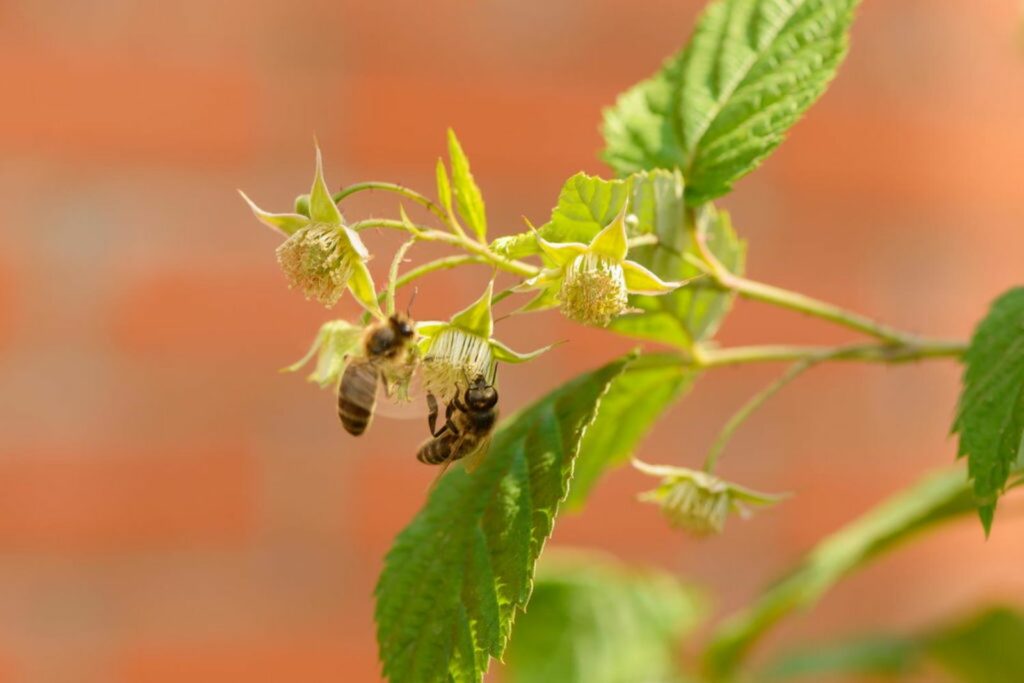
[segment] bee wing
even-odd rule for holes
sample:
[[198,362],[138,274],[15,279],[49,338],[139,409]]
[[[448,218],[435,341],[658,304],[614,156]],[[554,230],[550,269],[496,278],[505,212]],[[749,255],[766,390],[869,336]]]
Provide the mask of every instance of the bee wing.
[[481,440],[474,450],[466,455],[463,459],[464,466],[467,472],[472,472],[477,469],[482,462],[490,447],[493,436],[489,435]]
[[408,384],[404,386],[400,386],[392,381],[385,370],[382,374],[382,380],[379,387],[378,398],[377,414],[389,419],[408,420],[420,420],[424,418],[426,413],[426,391],[419,372],[413,373]]

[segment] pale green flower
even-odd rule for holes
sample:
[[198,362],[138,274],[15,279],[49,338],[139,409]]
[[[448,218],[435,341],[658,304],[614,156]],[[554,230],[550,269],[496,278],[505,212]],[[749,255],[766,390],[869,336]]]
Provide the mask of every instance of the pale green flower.
[[640,494],[639,500],[658,504],[672,527],[683,529],[697,536],[721,534],[727,517],[734,512],[745,518],[751,514],[747,505],[758,506],[771,505],[781,500],[784,496],[760,493],[723,480],[710,473],[684,468],[648,464],[634,459],[632,465],[642,472],[662,478],[662,482],[656,489]]
[[[339,319],[327,322],[322,325],[311,347],[305,356],[295,363],[282,369],[283,372],[297,372],[316,356],[316,363],[312,373],[307,376],[308,380],[316,383],[322,388],[332,387],[336,388],[347,366],[355,359],[365,357],[364,341],[368,328]],[[419,364],[419,349],[413,344],[398,361],[377,364],[390,396],[395,402],[408,402],[414,373]]]
[[626,206],[621,212],[586,245],[578,242],[553,243],[543,239],[539,233],[534,233],[547,267],[539,274],[519,286],[516,291],[541,290],[540,294],[522,310],[538,310],[558,305],[566,317],[585,324],[605,326],[615,317],[629,311],[627,294],[658,295],[668,293],[682,286],[686,282],[667,282],[636,262],[627,260],[628,246]]
[[481,298],[462,311],[456,314],[447,322],[421,322],[417,324],[417,331],[420,336],[420,349],[422,358],[423,380],[426,388],[443,400],[449,400],[459,387],[464,387],[478,375],[482,375],[490,382],[494,382],[496,362],[519,363],[532,359],[551,348],[545,347],[529,353],[520,354],[493,338],[493,318],[491,309],[493,292],[493,280]]
[[331,308],[348,288],[363,307],[378,317],[383,317],[378,304],[375,287],[366,265],[369,254],[358,233],[346,226],[342,214],[332,199],[323,176],[321,152],[317,146],[315,176],[308,200],[301,205],[308,206],[308,216],[301,213],[288,213],[276,214],[265,212],[240,191],[242,196],[260,221],[288,237],[277,250],[278,260],[292,286],[301,289],[307,298],[313,298]]
[[322,325],[311,347],[305,356],[293,364],[281,370],[285,372],[297,372],[316,356],[316,364],[312,373],[307,376],[308,381],[317,383],[322,389],[337,384],[350,358],[360,350],[362,340],[365,332],[364,328],[344,320],[332,320]]

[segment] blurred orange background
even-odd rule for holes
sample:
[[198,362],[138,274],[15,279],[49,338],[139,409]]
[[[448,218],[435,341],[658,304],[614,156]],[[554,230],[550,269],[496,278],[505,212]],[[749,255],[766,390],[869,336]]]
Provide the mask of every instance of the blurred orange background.
[[[684,43],[702,3],[691,0],[554,2],[62,2],[33,0],[0,4],[0,170],[4,244],[0,258],[0,680],[37,682],[378,681],[371,594],[390,540],[419,509],[434,472],[413,460],[424,426],[384,418],[358,443],[339,429],[331,395],[278,370],[303,355],[322,320],[356,312],[350,300],[331,313],[288,289],[272,254],[280,239],[255,221],[235,191],[240,186],[265,208],[285,211],[312,178],[314,134],[321,141],[330,186],[372,179],[399,182],[430,193],[446,126],[454,126],[467,150],[497,233],[521,229],[520,214],[544,221],[565,178],[579,170],[610,175],[598,159],[600,110]],[[1023,279],[1024,56],[1016,37],[1019,3],[1009,0],[872,0],[863,5],[840,77],[774,156],[723,201],[748,244],[751,277],[813,294],[917,332],[965,339],[994,296]],[[948,432],[960,379],[955,363],[942,361],[899,367],[841,365],[819,368],[779,395],[740,431],[722,460],[724,475],[757,489],[794,492],[794,498],[703,543],[673,533],[633,495],[651,482],[623,468],[603,480],[585,513],[559,521],[553,544],[602,547],[630,562],[659,565],[713,589],[723,614],[741,605],[821,537],[956,454]],[[986,543],[974,518],[955,523],[847,580],[814,611],[791,618],[769,641],[772,646],[881,628],[902,632],[997,601],[1024,604],[1024,506],[1007,500]],[[632,344],[546,315],[498,323],[499,336],[519,349],[568,338],[569,342],[531,364],[502,371],[503,405],[508,412]],[[723,420],[782,367],[716,369],[660,425],[640,451],[647,461],[695,465]],[[822,323],[743,301],[719,335],[723,343],[838,343],[853,337]],[[422,318],[445,317],[477,296],[489,273],[473,268],[439,275],[422,288],[413,313]],[[395,214],[395,199],[379,195],[345,202],[349,217]],[[380,282],[396,237],[368,234]]]

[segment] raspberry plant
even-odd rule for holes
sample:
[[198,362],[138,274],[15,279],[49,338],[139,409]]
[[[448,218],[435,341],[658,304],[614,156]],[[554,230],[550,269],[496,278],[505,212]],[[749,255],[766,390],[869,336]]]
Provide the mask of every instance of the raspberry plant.
[[[395,541],[377,586],[377,634],[384,675],[393,683],[476,682],[509,650],[506,681],[731,681],[850,669],[885,673],[933,656],[970,681],[972,642],[1012,641],[1024,632],[1024,622],[1013,613],[993,612],[970,624],[909,638],[846,644],[830,658],[797,655],[766,671],[749,671],[745,656],[771,626],[797,607],[812,604],[835,583],[879,553],[932,525],[976,509],[988,535],[1000,496],[1020,481],[1024,460],[1024,288],[1013,289],[997,300],[969,343],[917,336],[832,304],[744,277],[746,249],[726,210],[713,204],[781,144],[788,130],[825,90],[846,53],[856,0],[716,0],[706,8],[687,46],[651,77],[623,93],[604,116],[605,158],[616,177],[573,176],[567,180],[549,220],[493,239],[482,194],[454,132],[448,133],[449,163],[436,163],[436,197],[388,182],[361,182],[330,194],[318,151],[313,186],[290,213],[267,213],[247,199],[257,218],[285,236],[277,257],[292,286],[330,307],[348,291],[366,311],[362,319],[325,322],[306,360],[317,359],[311,380],[335,387],[348,362],[359,355],[364,327],[394,312],[396,291],[441,269],[481,265],[516,278],[513,286],[494,292],[494,279],[480,297],[446,321],[418,322],[416,351],[408,364],[388,376],[400,400],[416,371],[434,394],[449,401],[475,375],[494,378],[497,365],[524,363],[551,347],[521,354],[494,338],[492,305],[508,297],[526,295],[516,315],[558,307],[567,318],[651,344],[572,380],[502,422],[478,471],[454,467],[438,483],[423,508]],[[601,557],[557,558],[537,574],[536,565],[562,506],[580,507],[603,472],[627,462],[652,424],[702,376],[720,366],[788,362],[788,369],[726,421],[700,468],[633,462],[657,481],[640,499],[661,506],[668,521],[686,534],[722,534],[730,517],[782,499],[723,479],[714,473],[731,435],[747,417],[784,386],[817,365],[841,361],[892,364],[933,359],[964,363],[964,388],[954,425],[967,465],[931,475],[822,542],[789,574],[748,607],[714,627],[700,661],[682,669],[672,651],[677,641],[700,618],[702,598],[669,576],[630,572]],[[719,348],[712,339],[736,296],[803,313],[857,333],[863,339],[834,347],[774,345]],[[410,238],[394,256],[386,286],[379,291],[366,265],[369,254],[359,235],[366,228],[397,229]],[[340,211],[347,197],[369,190],[393,193],[399,201],[395,217],[348,221]],[[420,242],[442,242],[456,253],[401,271],[408,251]],[[415,205],[424,218],[416,223],[405,211]],[[1024,670],[1017,668],[1004,680],[1024,680]]]

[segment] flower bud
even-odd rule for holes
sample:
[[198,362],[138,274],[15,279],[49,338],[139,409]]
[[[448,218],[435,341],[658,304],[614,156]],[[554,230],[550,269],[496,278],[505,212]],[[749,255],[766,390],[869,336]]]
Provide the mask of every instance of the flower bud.
[[457,393],[460,386],[464,387],[479,375],[483,375],[489,382],[494,378],[495,363],[490,341],[484,338],[454,327],[447,327],[432,339],[424,357],[423,368],[423,379],[426,389],[444,401],[448,401]]
[[292,286],[302,290],[307,299],[312,298],[329,307],[334,305],[344,293],[354,269],[354,262],[358,257],[338,226],[312,224],[298,230],[279,246],[276,252],[278,261]]
[[567,317],[580,323],[603,326],[607,326],[611,319],[628,310],[627,289],[624,271],[621,263],[607,256],[591,252],[585,252],[576,257],[566,269],[559,296],[562,313]]

